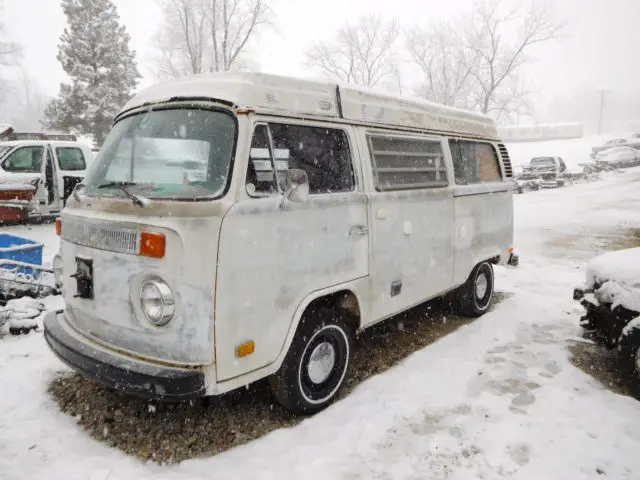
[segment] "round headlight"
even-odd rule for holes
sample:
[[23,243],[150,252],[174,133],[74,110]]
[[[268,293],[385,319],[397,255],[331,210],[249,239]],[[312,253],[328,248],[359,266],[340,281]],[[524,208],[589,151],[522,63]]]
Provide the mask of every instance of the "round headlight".
[[57,286],[62,286],[63,270],[63,265],[61,256],[59,254],[55,254],[53,261],[53,270],[55,282]]
[[150,280],[142,283],[140,298],[142,310],[145,315],[150,322],[157,326],[164,326],[172,320],[175,312],[175,302],[173,292],[167,284],[159,280]]

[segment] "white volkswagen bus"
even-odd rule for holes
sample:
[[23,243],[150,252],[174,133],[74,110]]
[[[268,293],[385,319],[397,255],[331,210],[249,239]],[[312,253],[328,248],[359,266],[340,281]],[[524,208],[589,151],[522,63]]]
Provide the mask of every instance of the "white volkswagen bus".
[[55,266],[66,303],[66,309],[47,315],[44,334],[50,347],[66,364],[106,385],[145,397],[174,401],[221,394],[268,376],[275,398],[288,409],[310,414],[329,405],[346,379],[352,355],[352,340],[357,332],[430,299],[447,294],[460,315],[479,316],[488,311],[494,291],[493,265],[513,262],[512,170],[506,148],[498,141],[495,123],[486,116],[427,103],[389,96],[346,86],[260,74],[223,73],[194,76],[169,81],[144,90],[123,108],[85,180],[73,193],[57,225],[62,242]]

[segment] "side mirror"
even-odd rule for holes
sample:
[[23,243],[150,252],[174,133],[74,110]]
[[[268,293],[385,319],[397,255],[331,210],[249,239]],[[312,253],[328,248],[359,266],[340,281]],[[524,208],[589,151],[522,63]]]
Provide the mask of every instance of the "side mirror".
[[307,174],[304,170],[298,169],[291,169],[287,171],[287,176],[285,182],[284,197],[295,203],[302,203],[308,200],[309,192],[309,183]]

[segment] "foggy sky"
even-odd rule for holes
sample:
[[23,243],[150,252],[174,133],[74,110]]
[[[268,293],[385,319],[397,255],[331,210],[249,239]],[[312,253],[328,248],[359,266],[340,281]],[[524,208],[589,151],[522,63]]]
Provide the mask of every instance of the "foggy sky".
[[[638,79],[640,66],[636,60],[640,43],[640,0],[554,0],[553,5],[559,17],[566,23],[563,39],[539,47],[535,52],[538,61],[527,70],[528,81],[538,88],[538,113],[544,115],[546,107],[553,99],[581,88],[624,92],[640,90]],[[347,21],[356,19],[361,13],[380,12],[386,16],[398,18],[403,26],[412,26],[417,21],[426,26],[433,20],[442,19],[469,5],[473,0],[276,0],[275,7],[278,16],[273,30],[261,34],[259,48],[251,53],[262,71],[290,75],[308,76],[308,69],[303,66],[303,50],[313,40],[326,38]],[[57,45],[66,21],[57,0],[4,0],[4,12],[0,13],[11,36],[24,46],[26,66],[46,94],[52,96],[57,93],[60,82],[65,80],[65,75],[56,59]],[[141,72],[145,76],[142,86],[154,82],[149,72],[148,58],[152,52],[151,38],[159,23],[158,10],[153,0],[115,0],[122,20],[132,37],[132,46],[137,52]]]

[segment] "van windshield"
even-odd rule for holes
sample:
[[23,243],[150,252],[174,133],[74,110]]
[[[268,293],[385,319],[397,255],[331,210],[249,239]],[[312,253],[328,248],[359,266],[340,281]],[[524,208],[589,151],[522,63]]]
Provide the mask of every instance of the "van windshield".
[[231,114],[226,112],[192,108],[182,109],[151,110],[125,118],[114,125],[86,178],[86,194],[121,196],[125,193],[118,187],[126,184],[129,190],[149,198],[175,199],[214,198],[221,196],[226,190],[235,140],[235,122]]

